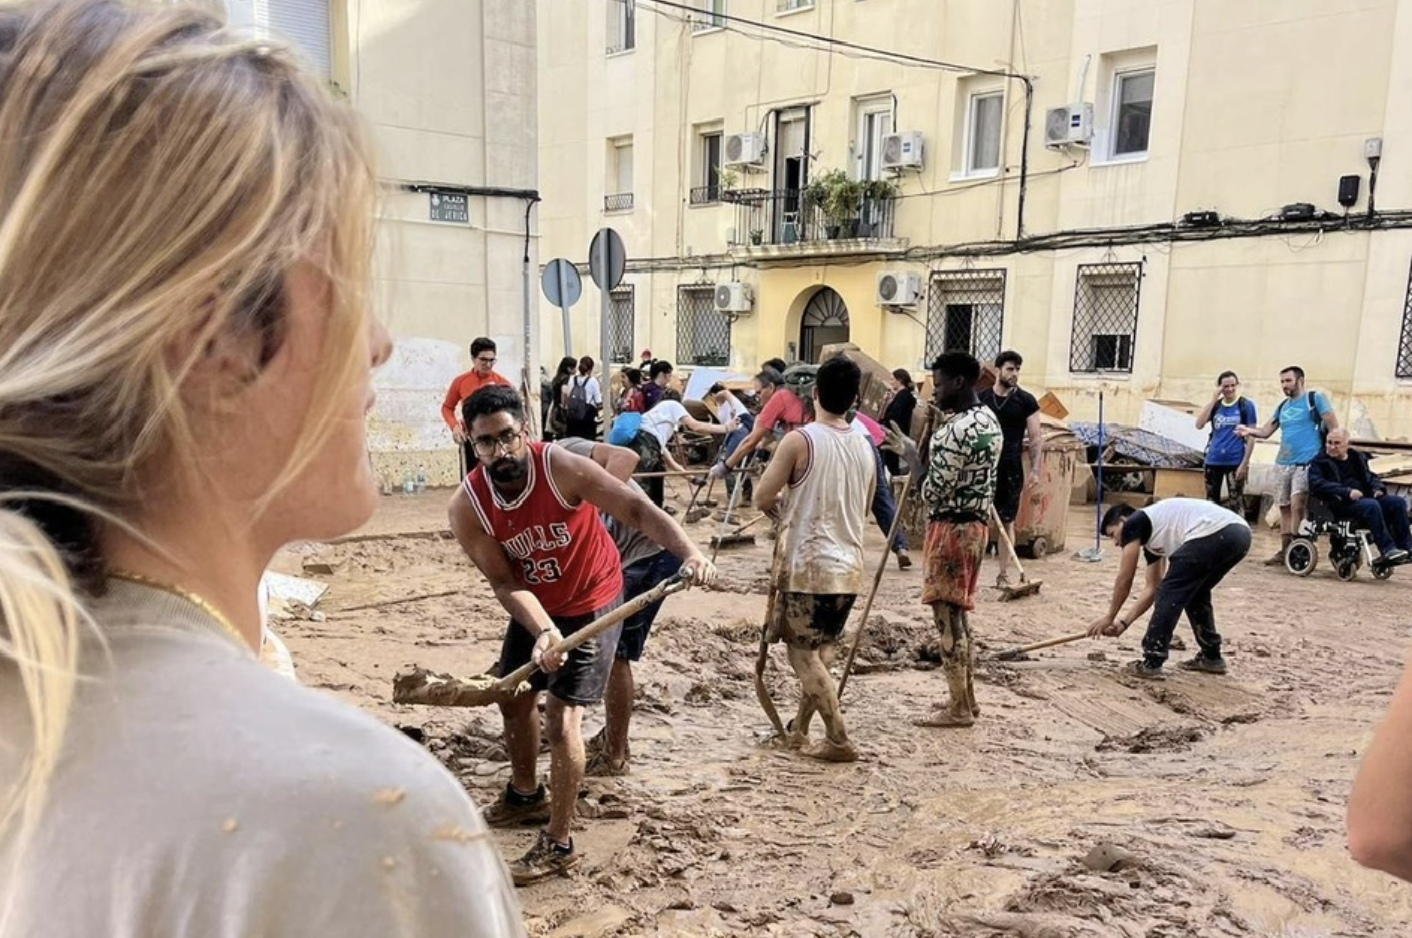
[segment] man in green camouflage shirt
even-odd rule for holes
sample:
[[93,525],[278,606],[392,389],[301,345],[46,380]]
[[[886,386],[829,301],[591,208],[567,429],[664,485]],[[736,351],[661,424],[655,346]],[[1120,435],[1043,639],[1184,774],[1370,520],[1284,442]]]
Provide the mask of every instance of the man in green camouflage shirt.
[[[932,366],[936,407],[953,415],[931,436],[922,493],[929,519],[925,544],[923,602],[932,606],[934,621],[941,635],[942,665],[950,690],[950,705],[917,722],[922,726],[970,727],[979,713],[973,686],[972,640],[967,613],[972,610],[986,544],[1003,436],[993,411],[978,400],[975,386],[981,371],[979,362],[969,354],[948,351],[936,359]],[[889,448],[904,447],[903,454],[912,465],[920,465],[914,445],[899,434],[889,433]]]

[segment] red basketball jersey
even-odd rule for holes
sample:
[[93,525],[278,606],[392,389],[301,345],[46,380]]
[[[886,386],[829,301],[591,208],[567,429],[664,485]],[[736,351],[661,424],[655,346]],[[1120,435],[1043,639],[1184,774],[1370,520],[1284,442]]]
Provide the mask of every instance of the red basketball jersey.
[[504,549],[520,583],[533,593],[550,616],[581,616],[606,607],[622,593],[622,572],[616,547],[596,508],[585,501],[571,508],[557,489],[549,470],[552,448],[545,443],[531,442],[526,489],[515,499],[507,502],[495,489],[480,464],[464,480],[463,487],[484,528]]

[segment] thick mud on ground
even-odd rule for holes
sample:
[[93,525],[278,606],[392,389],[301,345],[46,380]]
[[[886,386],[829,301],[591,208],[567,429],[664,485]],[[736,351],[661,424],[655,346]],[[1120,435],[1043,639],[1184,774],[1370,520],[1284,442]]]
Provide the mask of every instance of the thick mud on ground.
[[[1027,660],[981,663],[976,690],[983,714],[970,730],[921,729],[911,722],[946,699],[928,613],[919,603],[921,571],[887,569],[845,697],[848,727],[863,756],[856,765],[823,765],[762,744],[770,728],[751,687],[771,543],[721,551],[721,588],[669,598],[639,667],[630,776],[587,780],[576,839],[586,858],[577,873],[520,891],[531,935],[558,938],[755,935],[910,938],[1183,938],[1187,936],[1407,936],[1412,888],[1354,866],[1344,848],[1343,813],[1352,774],[1399,673],[1407,643],[1412,567],[1384,581],[1341,582],[1324,567],[1302,580],[1259,564],[1276,542],[1262,531],[1249,559],[1217,591],[1216,610],[1232,671],[1225,678],[1174,671],[1164,683],[1142,682],[1119,671],[1137,652],[1140,628],[1117,640],[1085,641],[1034,653]],[[297,619],[281,624],[303,681],[328,690],[421,737],[482,805],[494,799],[508,775],[497,712],[392,705],[392,676],[408,663],[470,675],[493,664],[506,619],[481,578],[444,532],[447,491],[390,498],[365,532],[336,544],[302,546],[280,557],[279,570],[298,574],[305,557],[332,563],[320,621]],[[1113,547],[1099,564],[1077,562],[1071,553],[1092,543],[1092,506],[1072,509],[1068,551],[1030,564],[1040,595],[1005,604],[986,588],[971,621],[983,653],[1082,630],[1103,608],[1116,567]],[[791,713],[797,689],[778,648],[767,679],[780,712]],[[533,829],[494,833],[507,860],[529,848]],[[704,545],[718,526],[709,518],[687,528]],[[597,708],[586,718],[588,735],[603,722]],[[874,529],[869,542],[875,564],[883,539]],[[989,558],[981,582],[994,582],[995,560]]]

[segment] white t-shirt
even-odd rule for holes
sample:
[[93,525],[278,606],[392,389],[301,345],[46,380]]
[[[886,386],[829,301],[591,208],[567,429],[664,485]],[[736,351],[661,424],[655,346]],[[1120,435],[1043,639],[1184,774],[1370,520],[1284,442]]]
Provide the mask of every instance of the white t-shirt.
[[[0,840],[0,902],[11,885],[15,902],[6,935],[240,938],[301,938],[324,935],[489,938],[525,935],[516,897],[483,821],[457,780],[419,745],[364,712],[272,673],[205,614],[183,598],[136,584],[114,580],[106,597],[90,604],[108,648],[88,647],[81,663],[83,673],[42,818],[14,874],[14,839]],[[14,780],[29,745],[26,712],[14,672],[0,669],[0,780]]]
[[600,406],[602,402],[601,388],[598,379],[592,376],[584,377],[574,375],[565,386],[565,401],[572,397],[574,388],[578,385],[583,385],[587,402],[592,407]]
[[[1248,526],[1243,518],[1231,511],[1204,499],[1176,497],[1163,500],[1136,512],[1125,523],[1121,540],[1125,544],[1134,539],[1141,541],[1148,554],[1159,557],[1169,557],[1188,542],[1208,536],[1232,525]],[[1139,516],[1146,518],[1146,525]]]
[[665,399],[653,407],[643,415],[641,429],[650,432],[657,437],[661,445],[665,448],[668,442],[685,418],[690,417],[689,413],[681,403]]
[[727,393],[723,401],[718,403],[716,418],[721,424],[728,424],[733,420],[743,416],[747,411],[743,404],[733,394]]

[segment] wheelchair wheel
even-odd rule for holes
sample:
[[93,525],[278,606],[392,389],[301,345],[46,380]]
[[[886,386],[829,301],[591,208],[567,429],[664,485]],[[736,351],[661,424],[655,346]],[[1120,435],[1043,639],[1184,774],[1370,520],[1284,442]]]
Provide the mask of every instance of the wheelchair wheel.
[[1394,569],[1393,565],[1387,564],[1374,564],[1371,568],[1372,576],[1378,580],[1386,580],[1390,578]]
[[1338,577],[1345,582],[1355,580],[1359,567],[1359,563],[1357,559],[1345,559],[1338,562],[1335,569]]
[[1288,571],[1293,574],[1301,577],[1308,576],[1317,566],[1319,555],[1317,544],[1311,540],[1304,538],[1297,538],[1291,542],[1285,556],[1285,564]]

